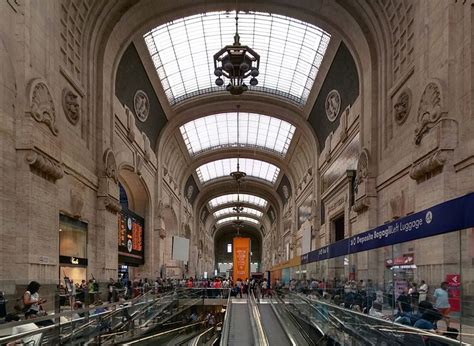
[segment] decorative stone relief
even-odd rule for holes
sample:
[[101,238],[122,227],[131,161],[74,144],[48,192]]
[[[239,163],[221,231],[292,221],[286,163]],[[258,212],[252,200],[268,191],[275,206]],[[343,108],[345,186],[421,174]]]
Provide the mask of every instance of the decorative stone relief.
[[46,124],[54,135],[57,136],[59,131],[56,126],[56,114],[53,100],[51,94],[47,85],[44,80],[38,78],[31,81],[29,85],[29,112],[34,119],[38,122]]
[[76,94],[68,88],[64,88],[62,95],[62,103],[63,109],[67,119],[72,125],[76,125],[79,121],[80,117],[80,105],[78,101],[78,95]]
[[437,81],[432,81],[427,84],[421,98],[418,110],[418,118],[417,116],[418,125],[415,131],[415,143],[419,146],[423,137],[438,121],[441,117],[447,113],[443,110],[442,101],[442,91],[441,84]]
[[446,162],[448,157],[448,151],[438,150],[432,154],[417,162],[413,164],[410,170],[410,177],[418,182],[433,173],[432,172],[442,168]]
[[127,117],[127,138],[130,140],[128,141],[134,142],[135,140],[135,118],[129,108],[125,106],[125,110]]
[[393,80],[396,81],[405,73],[412,64],[414,59],[414,23],[415,9],[414,2],[401,0],[375,0],[374,3],[378,4],[385,15],[386,25],[391,29],[387,32],[391,33],[391,41],[393,56],[392,55]]
[[341,100],[339,92],[337,90],[333,89],[328,94],[326,98],[325,105],[326,114],[328,118],[331,122],[334,122],[339,114],[340,109],[341,105]]
[[406,88],[408,89],[403,90],[398,97],[397,101],[394,106],[394,117],[395,121],[398,125],[402,125],[406,120],[409,114],[411,107],[411,102],[412,98],[410,89]]
[[60,163],[55,161],[44,154],[36,151],[30,150],[26,157],[26,161],[31,167],[31,169],[35,171],[42,176],[48,180],[54,182],[64,176],[64,173]]
[[141,122],[145,122],[147,120],[149,113],[150,109],[150,105],[149,100],[147,95],[144,91],[140,90],[139,90],[135,93],[134,98],[134,107],[135,113],[137,117]]
[[147,135],[143,132],[142,131],[142,135],[144,142],[144,153],[145,159],[146,161],[150,161],[151,157],[151,153],[152,151],[150,141]]
[[369,155],[367,149],[363,149],[360,154],[359,157],[357,165],[356,181],[356,186],[360,185],[368,176]]
[[117,167],[115,155],[111,149],[110,148],[105,151],[104,155],[105,173],[106,177],[113,179],[117,184],[118,182],[118,169]]
[[110,196],[103,196],[99,197],[99,206],[104,209],[114,214],[116,214],[122,210],[120,203],[115,199]]
[[143,174],[144,160],[137,152],[135,156],[136,157],[135,168],[136,173],[140,176]]
[[404,195],[403,190],[401,193],[397,195],[390,199],[390,202],[391,219],[397,219],[403,216],[404,214]]
[[79,219],[82,215],[82,211],[84,204],[84,200],[82,192],[80,191],[75,190],[71,189],[70,192],[71,206],[71,210],[72,216]]
[[60,35],[59,39],[61,58],[64,67],[71,73],[73,77],[79,81],[81,80],[82,55],[83,49],[83,34],[86,27],[86,20],[91,10],[93,1],[89,0],[61,0],[60,2],[61,12],[60,10],[61,19],[59,20],[60,26]]
[[370,199],[368,196],[364,196],[356,201],[355,202],[352,208],[353,211],[359,214],[360,214],[366,211],[370,206]]

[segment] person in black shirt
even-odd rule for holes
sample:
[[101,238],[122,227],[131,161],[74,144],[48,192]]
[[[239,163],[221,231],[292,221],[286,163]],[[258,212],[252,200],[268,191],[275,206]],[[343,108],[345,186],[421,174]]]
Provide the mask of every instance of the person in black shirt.
[[405,287],[401,292],[399,296],[396,301],[399,313],[399,315],[404,315],[412,312],[411,297],[407,295],[407,291]]

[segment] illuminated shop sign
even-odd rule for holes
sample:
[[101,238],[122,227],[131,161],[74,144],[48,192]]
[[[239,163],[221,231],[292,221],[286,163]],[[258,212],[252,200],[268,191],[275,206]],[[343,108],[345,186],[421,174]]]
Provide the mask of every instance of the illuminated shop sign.
[[474,226],[474,192],[466,195],[437,205],[427,209],[386,224],[315,250],[301,256],[301,263],[309,263],[374,249],[414,240],[438,235],[467,228]]
[[144,219],[141,217],[127,210],[123,210],[119,213],[118,220],[118,241],[119,261],[123,263],[139,265],[144,263]]
[[88,260],[84,258],[75,257],[71,256],[59,256],[59,261],[61,265],[70,266],[87,266],[88,262]]

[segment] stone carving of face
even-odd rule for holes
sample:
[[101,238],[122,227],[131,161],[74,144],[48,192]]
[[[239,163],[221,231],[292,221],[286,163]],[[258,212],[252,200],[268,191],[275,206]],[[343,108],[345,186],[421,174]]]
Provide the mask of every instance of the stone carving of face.
[[66,102],[67,110],[69,114],[72,119],[77,120],[79,116],[79,109],[78,96],[71,92],[66,93]]

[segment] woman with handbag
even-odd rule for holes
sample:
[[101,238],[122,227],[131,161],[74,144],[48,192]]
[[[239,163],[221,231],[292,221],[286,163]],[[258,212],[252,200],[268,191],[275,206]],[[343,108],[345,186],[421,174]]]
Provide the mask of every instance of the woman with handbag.
[[27,287],[27,288],[23,295],[23,312],[25,315],[25,317],[33,317],[37,316],[46,315],[46,314],[42,306],[47,300],[39,297],[39,289],[41,285],[35,281],[31,281]]

